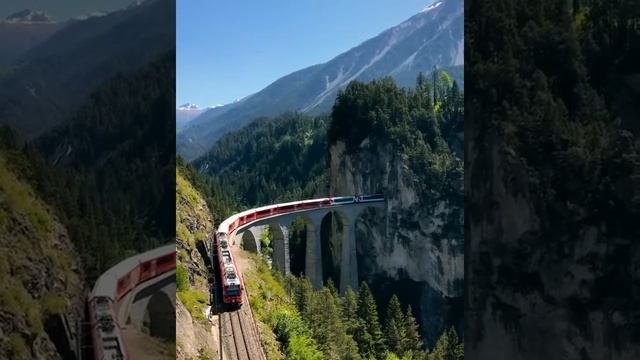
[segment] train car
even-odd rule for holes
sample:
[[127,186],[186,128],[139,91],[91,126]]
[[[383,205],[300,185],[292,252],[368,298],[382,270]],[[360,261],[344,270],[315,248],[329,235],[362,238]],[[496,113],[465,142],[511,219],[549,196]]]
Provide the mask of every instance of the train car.
[[87,299],[88,319],[91,325],[91,337],[93,344],[94,359],[104,360],[130,360],[118,322],[118,317],[120,310],[120,301],[140,284],[175,269],[176,262],[175,245],[167,245],[126,259],[111,268],[99,277]]
[[129,358],[124,343],[120,327],[118,326],[116,317],[117,311],[117,299],[118,278],[111,273],[107,272],[100,277],[88,299],[88,305],[89,321],[91,324],[91,338],[93,343],[94,357],[97,360],[105,360],[110,359],[125,360]]

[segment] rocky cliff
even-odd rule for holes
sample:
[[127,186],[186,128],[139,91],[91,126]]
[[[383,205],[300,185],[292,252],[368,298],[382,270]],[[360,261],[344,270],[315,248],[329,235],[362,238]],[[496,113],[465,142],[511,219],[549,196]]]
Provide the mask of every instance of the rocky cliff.
[[417,184],[423,180],[411,167],[397,148],[390,143],[381,141],[373,142],[366,138],[355,151],[347,151],[344,142],[339,141],[330,146],[330,189],[334,196],[342,195],[384,193],[387,201],[385,211],[371,211],[363,214],[356,224],[359,280],[379,284],[370,287],[378,290],[378,296],[387,299],[393,291],[406,303],[410,303],[420,319],[422,333],[431,347],[440,333],[453,323],[462,332],[462,305],[464,266],[463,239],[463,206],[461,198],[437,193],[425,194]]
[[4,157],[0,153],[0,359],[63,359],[73,347],[66,340],[63,316],[67,316],[70,331],[75,331],[74,326],[82,312],[84,290],[82,281],[83,275],[76,253],[64,228],[46,205],[35,196],[33,190],[16,176],[5,163]]

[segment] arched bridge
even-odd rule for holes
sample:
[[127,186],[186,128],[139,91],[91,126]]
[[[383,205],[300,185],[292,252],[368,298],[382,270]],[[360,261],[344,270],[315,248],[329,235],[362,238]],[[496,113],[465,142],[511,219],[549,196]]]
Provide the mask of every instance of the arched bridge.
[[273,264],[275,268],[285,274],[290,273],[289,230],[293,221],[297,218],[302,218],[306,223],[305,268],[305,274],[316,288],[322,287],[323,277],[321,242],[321,223],[329,213],[333,213],[339,218],[343,229],[342,234],[340,253],[340,291],[345,292],[348,286],[356,290],[358,286],[358,273],[355,238],[355,224],[360,214],[368,208],[385,208],[385,198],[381,195],[363,195],[356,196],[324,198],[276,204],[252,209],[233,215],[220,224],[218,231],[228,234],[228,238],[237,243],[241,243],[246,250],[260,253],[261,236],[265,226],[269,226],[272,230],[273,236]]

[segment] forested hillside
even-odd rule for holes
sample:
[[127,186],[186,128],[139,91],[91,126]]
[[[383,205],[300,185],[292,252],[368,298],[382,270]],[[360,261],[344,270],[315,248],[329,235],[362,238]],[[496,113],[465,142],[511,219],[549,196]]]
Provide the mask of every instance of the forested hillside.
[[223,138],[206,155],[194,162],[194,166],[203,174],[218,179],[222,187],[236,196],[244,204],[248,206],[262,204],[268,204],[317,196],[328,196],[326,173],[327,140],[326,133],[329,119],[324,117],[314,118],[305,115],[290,113],[272,119],[264,118],[255,121],[246,127]]
[[126,256],[155,247],[173,238],[175,229],[174,196],[174,145],[173,126],[174,112],[175,56],[170,53],[131,75],[116,76],[91,95],[89,101],[69,120],[21,150],[14,144],[14,156],[9,160],[31,184],[38,194],[53,207],[55,213],[68,230],[71,238],[86,264],[89,280]]
[[[446,72],[438,72],[429,80],[420,73],[414,90],[401,89],[389,78],[364,84],[355,82],[350,84],[338,97],[332,111],[332,119],[328,132],[328,142],[330,146],[342,141],[348,154],[360,151],[364,148],[373,148],[383,144],[391,146],[394,152],[399,153],[411,173],[411,177],[418,186],[417,190],[423,202],[435,200],[434,196],[456,197],[461,204],[462,159],[463,97],[458,88]],[[387,189],[368,189],[369,192],[385,193]]]

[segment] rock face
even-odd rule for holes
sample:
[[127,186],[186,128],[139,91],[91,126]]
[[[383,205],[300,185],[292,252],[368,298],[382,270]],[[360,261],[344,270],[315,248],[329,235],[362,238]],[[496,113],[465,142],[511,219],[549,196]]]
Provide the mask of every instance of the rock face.
[[69,345],[61,342],[67,340],[66,336],[58,337],[65,332],[58,320],[65,315],[72,328],[83,310],[84,289],[82,280],[84,276],[75,251],[65,230],[45,204],[35,197],[30,187],[14,176],[5,164],[0,153],[0,359],[61,359],[68,355]]
[[[436,193],[433,203],[425,203],[413,184],[418,180],[407,166],[400,155],[388,144],[372,144],[366,138],[355,153],[346,152],[344,143],[338,142],[330,147],[330,188],[333,196],[358,194],[384,193],[387,201],[385,212],[369,210],[356,223],[356,236],[359,276],[360,281],[398,282],[389,286],[391,292],[396,292],[406,303],[410,303],[421,320],[422,332],[428,345],[432,345],[443,330],[453,323],[462,332],[462,313],[459,307],[463,293],[464,262],[463,243],[463,205]],[[382,298],[388,299],[389,294],[381,294]]]
[[[640,359],[638,308],[638,282],[640,255],[636,237],[620,226],[626,221],[621,218],[617,228],[603,218],[588,222],[554,218],[537,192],[531,190],[531,178],[525,163],[502,149],[496,136],[490,136],[483,141],[470,141],[467,154],[483,154],[471,159],[470,163],[483,164],[465,169],[465,179],[472,179],[479,173],[490,186],[470,182],[469,200],[471,204],[486,203],[486,197],[494,199],[492,207],[470,210],[468,219],[470,240],[466,249],[468,259],[466,303],[467,331],[467,353],[478,359],[531,359],[552,358],[581,359]],[[468,138],[476,138],[478,131],[467,133]]]
[[178,172],[176,176],[176,243],[178,262],[178,266],[185,270],[188,283],[184,285],[183,289],[178,288],[178,297],[176,301],[176,359],[191,359],[210,355],[212,359],[219,347],[218,336],[213,336],[212,331],[218,331],[204,317],[204,306],[195,306],[191,303],[192,308],[188,309],[183,301],[198,297],[208,300],[207,259],[203,242],[213,230],[213,221],[206,203],[188,181]]

